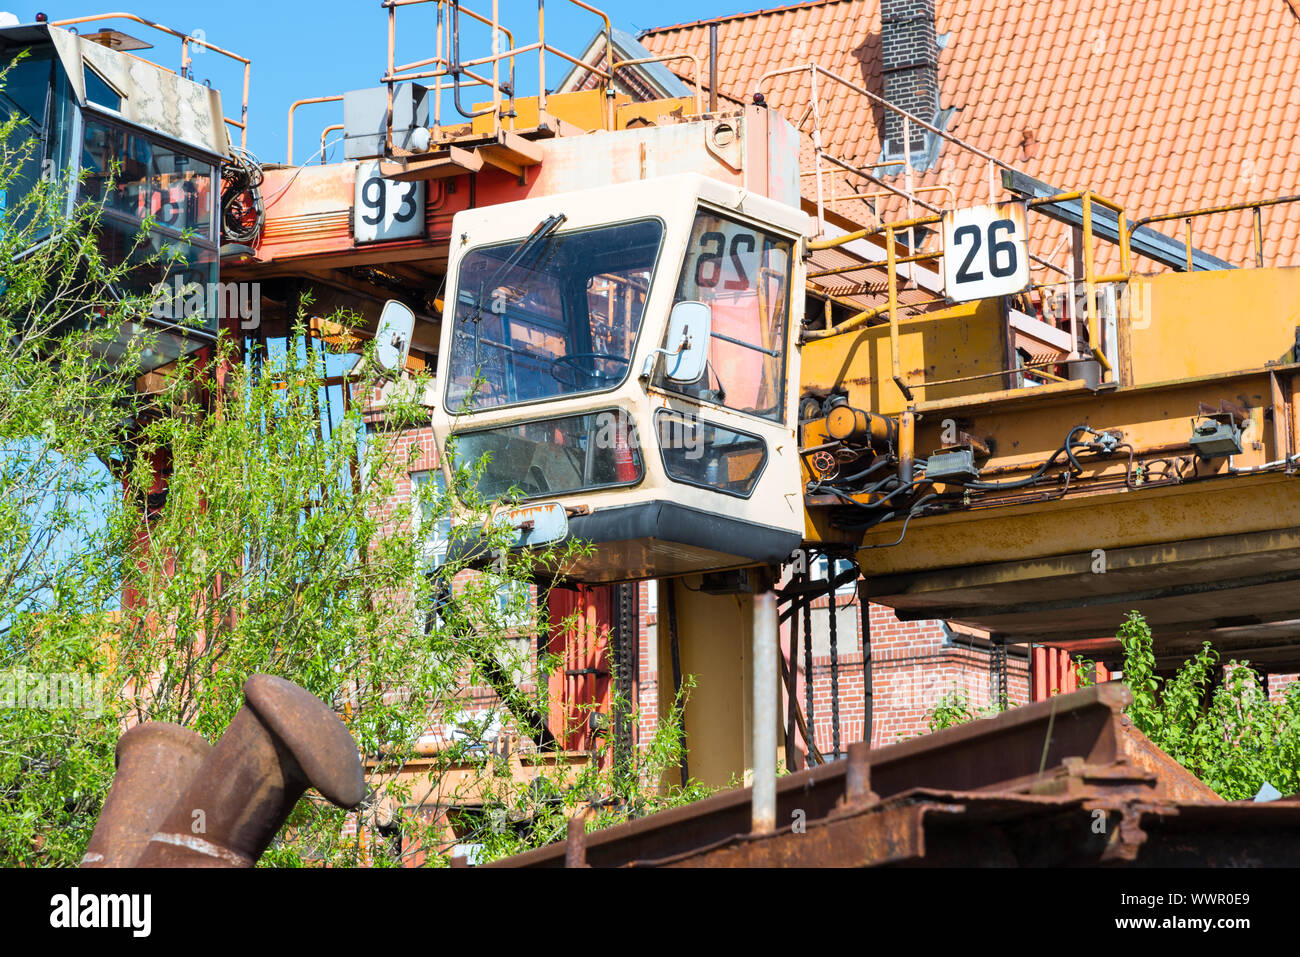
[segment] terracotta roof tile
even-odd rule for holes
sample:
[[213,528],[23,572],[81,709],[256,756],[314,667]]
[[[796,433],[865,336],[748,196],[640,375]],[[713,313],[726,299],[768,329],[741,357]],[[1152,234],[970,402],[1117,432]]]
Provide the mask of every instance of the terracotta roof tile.
[[[956,109],[948,129],[968,142],[1063,188],[1085,185],[1124,204],[1131,218],[1175,210],[1188,203],[1211,205],[1300,192],[1300,176],[1290,158],[1300,152],[1300,94],[1291,83],[1300,65],[1300,21],[1277,0],[1245,0],[1232,4],[1171,4],[1162,0],[936,0],[937,30],[952,34],[939,59],[940,105]],[[646,31],[640,39],[653,53],[688,50],[706,58],[709,22],[719,24],[720,92],[747,102],[763,72],[813,61],[877,93],[881,90],[879,0],[816,0]],[[864,98],[826,80],[821,89],[827,149],[854,163],[878,162],[882,113]],[[963,204],[986,201],[986,165],[971,155],[945,144],[939,171],[916,175],[917,185],[951,184]],[[1269,262],[1300,264],[1300,204],[1264,210]],[[768,102],[797,122],[809,101],[806,74],[768,81]],[[1240,262],[1240,226],[1210,218],[1196,221],[1197,244],[1210,252],[1232,251]],[[1035,130],[1036,155],[1025,160],[1021,147],[1025,129]]]

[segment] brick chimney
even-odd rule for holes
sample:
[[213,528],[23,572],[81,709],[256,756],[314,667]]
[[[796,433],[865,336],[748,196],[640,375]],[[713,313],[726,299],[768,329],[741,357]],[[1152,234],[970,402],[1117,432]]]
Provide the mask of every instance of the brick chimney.
[[[935,126],[939,108],[938,73],[938,45],[936,33],[934,0],[881,0],[881,40],[884,99]],[[884,153],[891,157],[903,155],[903,118],[892,111],[886,111]],[[929,132],[914,125],[911,130],[911,152],[915,158],[914,165],[923,166],[930,144]]]

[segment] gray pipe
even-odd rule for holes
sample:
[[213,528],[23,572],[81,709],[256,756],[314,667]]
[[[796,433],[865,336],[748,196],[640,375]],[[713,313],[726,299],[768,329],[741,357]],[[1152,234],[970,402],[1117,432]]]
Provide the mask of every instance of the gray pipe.
[[769,587],[753,596],[753,687],[752,754],[753,771],[751,828],[754,833],[766,833],[775,830],[776,808],[776,769],[778,693],[778,618],[775,592]]

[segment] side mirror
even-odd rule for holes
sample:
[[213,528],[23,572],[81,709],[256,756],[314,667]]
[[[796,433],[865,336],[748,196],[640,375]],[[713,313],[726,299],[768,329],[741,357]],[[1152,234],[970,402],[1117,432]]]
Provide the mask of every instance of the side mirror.
[[649,378],[652,373],[655,360],[662,353],[665,357],[665,375],[672,381],[685,383],[697,381],[704,373],[708,358],[711,339],[711,309],[707,304],[697,301],[681,301],[674,306],[670,315],[667,339],[667,348],[657,350],[648,357],[641,378]]
[[376,359],[380,367],[387,372],[397,372],[403,367],[410,349],[415,319],[413,311],[402,303],[395,300],[389,300],[383,308],[375,336]]

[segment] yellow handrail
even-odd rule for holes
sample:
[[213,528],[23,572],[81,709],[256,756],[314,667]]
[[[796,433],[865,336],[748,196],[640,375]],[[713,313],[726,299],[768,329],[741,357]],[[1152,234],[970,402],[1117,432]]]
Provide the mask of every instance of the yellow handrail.
[[287,132],[287,160],[286,165],[293,166],[294,128],[294,115],[297,108],[301,106],[331,102],[339,102],[345,98],[341,95],[326,96],[301,99],[292,103],[288,109]]
[[[1092,354],[1107,374],[1114,376],[1114,370],[1103,349],[1096,300],[1096,287],[1104,283],[1127,282],[1131,274],[1130,230],[1122,206],[1086,189],[1028,201],[1027,209],[1078,200],[1082,206],[1083,280],[1086,290],[1089,342]],[[809,279],[883,266],[887,274],[887,303],[883,306],[860,311],[839,325],[822,330],[805,331],[800,338],[804,342],[822,340],[857,330],[882,314],[888,313],[891,376],[909,403],[914,400],[913,387],[904,378],[901,367],[897,267],[902,264],[944,258],[945,250],[898,255],[896,235],[914,228],[941,222],[942,215],[931,215],[890,222],[846,233],[841,236],[809,241],[809,251],[833,249],[873,236],[884,235],[885,260],[865,262],[808,273]],[[1117,217],[1121,272],[1097,276],[1093,253],[1093,204],[1110,209]],[[947,300],[938,298],[907,305],[914,306],[933,305]]]
[[1191,218],[1244,210],[1253,210],[1252,233],[1256,267],[1263,267],[1264,263],[1261,212],[1262,208],[1300,201],[1300,195],[1289,195],[1270,199],[1249,201],[1144,217],[1134,222],[1128,229],[1129,237],[1139,228],[1154,223],[1183,219],[1186,223],[1186,259],[1188,271],[1192,271],[1193,253],[1191,234]]

